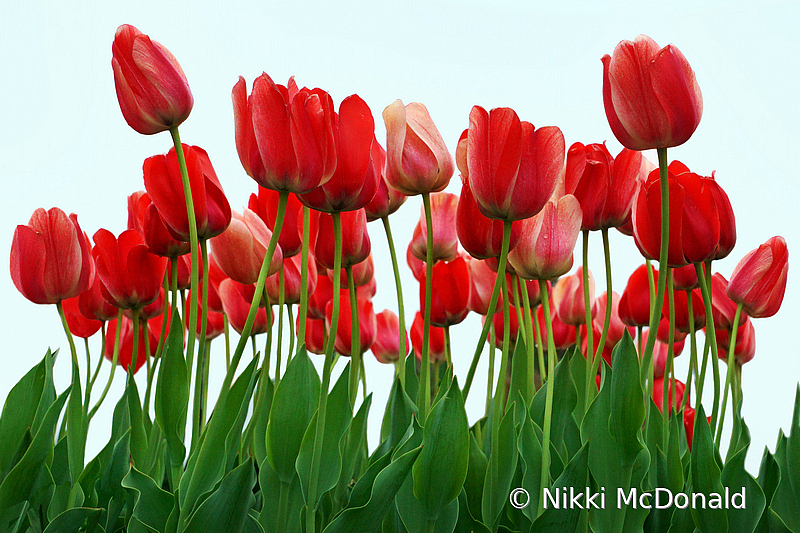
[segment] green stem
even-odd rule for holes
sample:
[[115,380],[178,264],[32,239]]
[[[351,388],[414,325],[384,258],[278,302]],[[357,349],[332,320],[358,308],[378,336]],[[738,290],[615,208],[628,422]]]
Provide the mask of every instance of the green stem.
[[155,361],[151,362],[150,351],[150,338],[147,320],[143,320],[144,340],[147,382],[143,406],[143,412],[148,413],[149,409],[150,398],[152,383],[152,376],[154,375]]
[[198,297],[197,292],[199,272],[198,240],[196,219],[191,189],[185,157],[177,125],[169,129],[175,148],[181,175],[188,220],[188,227],[190,235],[191,260],[190,279],[191,292],[188,317],[188,328],[189,332],[186,350],[188,361],[193,358],[195,338],[197,323]]
[[511,227],[512,221],[504,221],[504,225],[501,252],[498,262],[498,269],[497,276],[488,308],[486,318],[481,333],[465,382],[463,392],[464,399],[465,401],[469,393],[476,369],[487,338],[490,326],[493,321],[493,317],[503,281],[505,277],[506,264],[510,241]]
[[357,295],[352,268],[353,267],[349,266],[345,268],[346,272],[350,302],[351,326],[351,350],[350,350],[352,362],[350,374],[350,402],[351,406],[355,406],[359,379],[361,369],[360,330]]
[[540,378],[540,383],[544,383],[547,376],[547,373],[544,356],[544,347],[541,335],[541,329],[537,319],[533,321],[533,325],[537,349]]
[[132,309],[133,336],[133,344],[131,361],[128,367],[128,381],[134,380],[134,375],[138,362],[138,353],[139,331],[139,309]]
[[444,327],[445,352],[446,362],[448,368],[452,368],[452,354],[451,347],[450,326],[448,325]]
[[[711,287],[707,282],[700,263],[696,263],[695,268],[703,297],[707,320],[706,331],[707,329],[707,340],[710,344],[711,353],[707,356],[713,359],[717,359],[718,350],[717,348],[715,328],[713,320],[712,303]],[[712,361],[712,368],[715,372],[715,397],[712,412],[711,425],[712,431],[716,431],[716,424],[718,416],[719,402],[719,378],[718,369]],[[702,387],[707,359],[704,354],[704,367],[701,373],[700,387]],[[698,389],[698,405],[701,400],[702,388]]]
[[285,276],[284,269],[282,268],[278,271],[279,279],[279,290],[278,313],[278,328],[276,350],[276,365],[275,382],[276,386],[280,382],[282,355],[283,329],[283,310],[285,302]]
[[584,302],[585,309],[584,316],[587,343],[585,392],[584,397],[584,413],[588,407],[590,399],[594,397],[594,376],[591,370],[595,368],[595,356],[593,342],[592,305],[590,293],[589,278],[588,252],[589,244],[589,230],[583,230],[582,251],[582,275]]
[[536,362],[535,351],[535,343],[530,305],[529,294],[526,281],[518,277],[520,287],[522,294],[522,300],[524,312],[523,315],[523,321],[526,337],[527,361],[527,396],[526,401],[530,404],[535,393],[535,366]]
[[[610,249],[608,233],[608,228],[601,229],[604,253],[606,280],[606,305],[604,319],[603,328],[599,342],[593,357],[592,371],[591,376],[596,376],[599,369],[600,362],[607,338],[607,334],[610,324],[612,310],[613,298]],[[596,393],[596,387],[591,387],[586,391],[592,395]]]
[[286,306],[288,318],[289,336],[289,347],[287,355],[287,359],[286,364],[287,368],[290,361],[294,353],[295,339],[295,327],[293,314],[291,304]]
[[[310,208],[303,206],[303,227],[301,257],[301,293],[299,307],[299,318],[297,335],[299,347],[305,344],[305,336],[308,305],[308,280],[310,233]],[[292,350],[290,348],[290,356]]]
[[[549,380],[547,385],[545,405],[545,414],[543,432],[542,455],[541,476],[540,487],[545,488],[550,486],[550,444],[554,391],[553,380]],[[548,298],[549,298],[546,281],[539,280],[540,290],[544,312],[547,331],[548,353],[548,370],[551,377],[554,376],[554,371],[556,364],[556,353]],[[539,504],[539,513],[542,513],[544,500],[541,498]]]
[[[726,379],[716,435],[715,442],[718,449],[721,442],[722,433],[727,405],[728,394],[734,379],[734,368],[736,364],[735,357],[735,346],[738,328],[742,310],[742,305],[740,302],[737,306],[730,334],[730,342],[727,357],[727,366]],[[736,395],[734,392],[734,397],[732,409],[735,416],[737,408],[736,401]]]
[[223,313],[224,336],[225,340],[226,360],[226,374],[230,367],[231,358],[230,345],[230,339],[229,324],[227,314]]
[[[382,218],[383,225],[386,235],[390,253],[395,280],[396,291],[397,295],[399,322],[399,343],[401,360],[404,360],[407,352],[405,329],[406,331],[403,295],[400,275],[397,256],[388,216]],[[405,364],[398,365],[399,373],[399,377],[402,385],[405,386]]]
[[424,426],[430,407],[430,356],[429,352],[430,332],[430,318],[432,290],[433,246],[433,230],[430,196],[428,192],[422,194],[426,225],[427,242],[426,247],[426,281],[424,295],[424,314],[423,337],[420,374],[420,385],[418,393],[419,422]]
[[[86,370],[86,385],[84,401],[84,406],[88,406],[90,402],[92,380],[91,365],[91,359],[90,348],[88,338],[84,338],[84,345],[87,365]],[[102,361],[102,352],[98,362]],[[98,366],[99,369],[99,363]]]
[[667,276],[667,289],[669,300],[669,322],[670,320],[668,352],[662,379],[662,415],[664,426],[664,435],[668,434],[669,427],[668,424],[669,415],[671,410],[669,403],[669,389],[675,390],[675,386],[674,379],[670,382],[670,375],[672,370],[674,355],[674,332],[675,310],[673,283],[673,269],[668,267],[666,272]]
[[[102,337],[101,342],[100,356],[98,357],[98,361],[91,379],[90,384],[90,390],[93,389],[95,383],[99,375],[100,370],[102,363],[105,358],[104,356],[105,352],[106,344],[106,335],[107,323],[104,321],[102,321],[100,332]],[[87,406],[90,404],[87,400]]]
[[[203,271],[201,292],[202,296],[202,312],[201,325],[195,381],[193,408],[192,443],[192,448],[194,448],[199,439],[205,425],[205,421],[207,402],[207,387],[206,376],[208,372],[208,351],[206,347],[207,310],[209,263],[208,258],[207,243],[204,239],[199,242],[202,256]],[[196,291],[193,284],[189,306],[197,306]],[[190,327],[188,334],[188,338],[195,338],[197,330]],[[190,318],[192,312],[197,313],[197,307],[190,309]]]
[[115,331],[115,340],[112,358],[112,368],[111,366],[109,377],[99,399],[89,412],[87,422],[91,420],[106,397],[110,389],[118,362],[120,343],[121,324],[123,315],[123,310],[119,308],[118,312]]
[[685,391],[681,408],[682,411],[688,403],[688,399],[691,393],[692,385],[692,378],[694,374],[695,387],[697,384],[697,360],[696,329],[693,312],[692,291],[687,289],[687,309],[690,333],[690,362],[687,376],[685,384]]
[[[317,488],[322,456],[322,446],[324,435],[329,386],[334,357],[334,346],[339,317],[342,252],[342,236],[340,212],[332,213],[334,233],[334,261],[333,292],[332,315],[325,352],[322,381],[318,406],[317,416],[308,493],[306,519],[306,533],[314,533],[316,526]],[[355,371],[351,367],[351,372]]]
[[[502,290],[504,295],[503,302],[503,315],[504,321],[503,334],[502,351],[501,356],[503,361],[508,361],[513,363],[509,350],[510,342],[510,298],[507,297],[508,291],[506,276],[503,276],[503,283]],[[503,406],[502,414],[505,414],[510,383],[509,382],[511,369],[507,367],[508,376],[506,372],[502,373],[498,379],[498,388],[502,383],[502,393],[500,400]]]
[[[490,408],[492,403],[492,396],[494,373],[496,350],[494,342],[489,342],[489,363],[486,398],[485,411],[486,416],[488,417]],[[490,324],[490,327],[492,331],[492,338],[496,337],[496,332],[493,323],[488,317],[487,320]]]

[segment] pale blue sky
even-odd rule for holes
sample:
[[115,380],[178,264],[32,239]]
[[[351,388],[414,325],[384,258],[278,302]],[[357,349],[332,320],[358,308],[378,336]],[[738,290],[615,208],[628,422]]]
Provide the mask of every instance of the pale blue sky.
[[[141,161],[170,147],[169,135],[141,136],[126,126],[116,101],[110,59],[115,27],[128,22],[168,47],[183,65],[195,98],[195,109],[181,130],[183,141],[207,149],[233,208],[240,210],[256,187],[243,171],[235,151],[230,91],[240,74],[250,82],[264,70],[281,83],[295,74],[299,85],[323,87],[338,101],[356,92],[372,107],[381,143],[386,142],[380,111],[396,99],[424,102],[452,151],[473,105],[513,107],[524,121],[561,127],[568,143],[607,141],[612,154],[620,149],[607,124],[602,106],[600,58],[621,41],[645,32],[663,46],[674,42],[693,65],[704,97],[704,117],[689,143],[669,152],[700,174],[715,174],[734,205],[739,238],[735,251],[717,269],[728,277],[741,256],[773,235],[784,235],[792,255],[798,253],[798,132],[800,109],[797,96],[800,9],[795,2],[677,2],[645,4],[641,2],[553,2],[542,6],[521,2],[465,1],[345,3],[317,2],[253,2],[225,8],[218,2],[129,2],[113,6],[106,2],[21,2],[4,5],[0,28],[0,63],[4,68],[0,96],[0,159],[5,190],[0,211],[0,250],[7,258],[15,225],[26,223],[35,208],[56,206],[79,215],[80,224],[91,235],[102,226],[118,234],[126,225],[126,195],[143,188]],[[800,285],[792,265],[784,305],[777,317],[756,321],[757,356],[744,369],[745,416],[754,437],[748,465],[755,470],[765,443],[773,447],[779,427],[788,428],[796,382],[800,379],[800,355],[794,334],[800,313]],[[0,399],[49,347],[67,347],[54,308],[32,305],[16,291],[6,270],[0,278],[5,360],[0,382]],[[376,225],[371,231],[379,287],[374,309],[396,308],[384,234]],[[641,259],[631,239],[613,235],[614,288],[619,291]],[[371,433],[373,447],[392,372],[367,357],[369,385],[375,392]],[[473,316],[455,329],[456,371],[463,381],[476,338],[478,319]],[[401,257],[419,213],[419,199],[411,199],[393,219]],[[468,406],[471,422],[481,415],[486,367],[482,365]],[[592,235],[591,265],[597,279],[603,278],[599,235]],[[417,288],[408,270],[404,278],[408,315],[417,307]],[[89,440],[91,454],[106,442],[106,427],[96,423]],[[56,366],[60,388],[70,379],[65,358]],[[114,387],[105,413],[106,417],[121,387]],[[679,374],[685,374],[687,357],[677,359]],[[449,190],[460,190],[456,176]]]

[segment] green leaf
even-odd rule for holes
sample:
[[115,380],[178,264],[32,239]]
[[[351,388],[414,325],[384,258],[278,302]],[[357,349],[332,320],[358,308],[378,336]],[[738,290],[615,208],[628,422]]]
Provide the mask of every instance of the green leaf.
[[797,386],[792,424],[789,437],[784,440],[784,446],[781,454],[777,448],[775,457],[780,470],[780,480],[773,496],[771,506],[777,517],[792,531],[800,531],[800,386]]
[[[701,404],[697,409],[695,417],[695,423],[691,456],[691,486],[692,492],[699,492],[708,496],[712,493],[722,494],[724,490],[721,480],[721,471],[717,451],[714,445],[710,427],[706,422],[706,416]],[[713,509],[707,506],[704,508],[693,508],[691,513],[696,526],[702,533],[724,533],[728,531],[728,520],[724,509]]]
[[758,524],[766,505],[766,499],[762,490],[755,479],[745,470],[745,461],[750,442],[750,436],[748,428],[740,418],[736,417],[734,421],[734,432],[738,433],[738,451],[728,459],[722,471],[721,480],[723,485],[729,490],[731,495],[740,491],[745,490],[744,508],[738,509],[732,505],[727,511],[729,528],[730,533],[752,533]]
[[243,531],[248,512],[253,503],[253,495],[252,490],[255,480],[255,474],[252,458],[248,458],[246,461],[226,475],[216,490],[207,498],[203,502],[192,515],[183,533],[205,533],[223,531],[230,533],[239,533]]
[[[578,508],[557,509],[549,506],[533,523],[531,530],[537,533],[557,533],[578,531],[578,526],[583,510]],[[571,487],[588,487],[588,448],[589,444],[587,442],[566,466],[563,472],[555,482],[551,490],[552,494],[559,494],[555,491],[567,490]]]
[[34,423],[37,413],[41,408],[40,403],[46,409],[53,400],[45,393],[47,388],[52,388],[52,375],[48,384],[46,364],[52,365],[52,356],[49,351],[43,360],[29,371],[11,390],[6,397],[0,419],[0,469],[0,479],[4,477],[22,456],[30,443],[26,436],[35,433],[39,425]]
[[372,399],[371,393],[362,403],[358,411],[349,426],[339,445],[342,467],[334,497],[334,501],[339,505],[343,505],[346,500],[346,493],[350,484],[355,482],[358,477],[357,468],[367,434],[367,419]]
[[642,447],[638,437],[645,419],[644,393],[639,378],[639,359],[633,341],[626,329],[623,338],[615,347],[613,351],[613,370],[611,378],[611,408],[609,424],[610,433],[617,443],[623,458],[631,464],[635,461]]
[[318,405],[320,384],[318,376],[305,350],[301,349],[295,357],[291,360],[283,377],[276,389],[271,408],[269,424],[267,428],[267,458],[283,483],[290,483],[295,474],[295,465],[305,433]]
[[172,495],[159,487],[153,479],[132,466],[120,485],[129,491],[132,498],[132,516],[131,520],[135,520],[144,525],[156,531],[164,531],[169,517],[173,509],[174,504]]
[[349,375],[350,365],[348,364],[328,396],[322,445],[322,452],[317,481],[317,501],[308,501],[308,495],[312,466],[314,443],[316,435],[318,412],[313,415],[307,428],[300,447],[295,464],[308,509],[316,510],[320,499],[327,491],[335,487],[341,473],[342,463],[340,452],[340,441],[351,420],[352,414],[349,397]]
[[48,464],[48,457],[52,455],[53,442],[58,418],[70,392],[70,386],[48,408],[40,426],[29,447],[21,459],[10,471],[0,484],[0,524],[5,524],[18,517],[18,512],[12,516],[8,515],[9,511],[17,505],[29,499],[31,495],[37,488],[37,481],[42,470]]
[[359,506],[350,506],[341,513],[324,529],[322,533],[374,533],[380,526],[391,506],[398,491],[405,481],[422,448],[418,447],[396,458],[378,473],[372,484],[371,495],[368,502]]
[[66,412],[67,428],[68,456],[72,482],[76,482],[84,466],[86,441],[87,437],[87,422],[83,404],[83,394],[80,377],[80,371],[76,361],[72,361],[72,384]]
[[483,523],[493,529],[497,527],[503,508],[507,504],[513,478],[516,468],[518,457],[518,453],[516,445],[517,438],[514,421],[513,408],[509,408],[499,425],[498,445],[497,449],[492,451],[488,459],[488,467],[483,490],[482,509]]
[[67,510],[56,517],[47,527],[43,533],[77,533],[87,520],[100,515],[102,509],[80,507],[76,507]]
[[405,433],[411,423],[412,418],[418,411],[411,397],[407,394],[398,377],[395,381],[388,399],[381,429],[381,440],[388,443],[389,448],[396,445]]
[[419,375],[417,366],[420,364],[416,357],[414,350],[411,350],[406,358],[405,367],[405,389],[410,398],[414,399],[418,397],[419,379]]
[[[301,510],[304,503],[301,489],[297,476],[287,485],[282,484],[268,460],[264,459],[259,468],[259,485],[262,502],[261,510],[258,517],[258,521],[266,533],[301,533]],[[285,530],[278,531],[279,501],[281,490],[287,491],[287,522]]]
[[147,460],[147,433],[145,429],[140,397],[135,379],[129,379],[126,388],[126,394],[128,401],[128,410],[130,418],[130,426],[131,430],[130,443],[131,462],[144,468]]
[[186,449],[184,442],[188,408],[189,394],[189,378],[187,366],[183,353],[183,330],[179,320],[173,320],[162,353],[155,394],[155,412],[156,422],[160,427],[167,443],[167,450],[171,465],[175,466],[183,464],[186,454]]
[[429,520],[436,520],[442,510],[458,497],[466,478],[469,461],[469,429],[466,412],[457,379],[454,379],[444,397],[433,406],[424,427],[423,450],[413,468],[414,495],[424,505]]
[[[535,520],[538,509],[540,495],[542,494],[541,479],[542,450],[541,431],[532,419],[526,415],[520,428],[517,444],[517,448],[519,452],[522,475],[521,487],[528,491],[530,498],[529,505],[521,511],[531,521]],[[566,415],[571,417],[571,408]]]
[[474,435],[470,434],[469,464],[463,490],[465,499],[460,505],[462,512],[467,511],[467,505],[471,517],[479,517],[481,512],[483,489],[488,468],[488,460],[481,450]]

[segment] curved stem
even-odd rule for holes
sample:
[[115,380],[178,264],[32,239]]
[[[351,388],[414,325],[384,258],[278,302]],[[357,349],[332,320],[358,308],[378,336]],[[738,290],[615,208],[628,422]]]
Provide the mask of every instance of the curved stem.
[[[405,331],[406,331],[404,307],[402,287],[396,251],[388,217],[386,215],[382,220],[388,243],[394,275],[397,296],[398,308],[400,347],[401,360],[403,362],[407,353],[406,336]],[[398,366],[401,384],[405,387],[405,363]]]
[[346,272],[350,302],[351,326],[351,357],[352,361],[350,375],[350,390],[349,388],[351,406],[355,405],[361,368],[360,331],[357,296],[352,267],[349,266],[345,268]]
[[[736,364],[735,355],[735,346],[738,328],[743,306],[740,302],[737,306],[730,334],[730,342],[727,357],[727,370],[723,396],[715,441],[717,448],[720,446],[727,404],[728,394],[734,379],[734,368]],[[734,397],[732,409],[735,416],[737,407],[736,402],[736,395],[734,392]]]
[[123,310],[119,308],[118,312],[115,331],[115,340],[112,358],[112,368],[111,366],[109,377],[99,399],[89,412],[87,421],[90,421],[101,405],[106,397],[111,385],[118,362],[120,342],[121,325],[123,314]]
[[[549,380],[547,385],[545,405],[545,414],[543,432],[542,455],[541,476],[540,487],[545,488],[550,486],[550,444],[554,390],[553,384],[555,380]],[[540,280],[540,292],[542,296],[542,303],[544,312],[547,331],[548,353],[548,371],[551,377],[554,376],[554,371],[556,364],[556,352],[553,334],[552,323],[549,305],[549,298],[546,281]],[[540,512],[541,512],[544,501],[543,497],[539,502]]]
[[[303,205],[303,227],[301,257],[301,293],[299,307],[299,316],[297,336],[298,340],[298,346],[304,345],[308,305],[308,280],[310,233],[310,208]],[[292,351],[290,348],[290,357]]]
[[133,380],[138,363],[139,339],[140,332],[139,334],[140,324],[139,315],[140,309],[134,309],[132,310],[133,338],[133,342],[131,362],[128,367],[128,381]]
[[430,407],[430,356],[429,352],[430,330],[430,312],[432,293],[433,244],[433,230],[430,196],[428,192],[422,194],[426,225],[426,235],[427,239],[426,250],[426,266],[424,300],[424,319],[422,353],[420,373],[420,385],[418,395],[419,421],[424,426]]
[[188,318],[188,328],[191,333],[188,337],[186,350],[187,359],[191,360],[194,352],[195,334],[197,330],[197,294],[199,266],[197,225],[191,189],[185,157],[177,125],[169,129],[175,148],[180,170],[185,199],[190,237],[191,258],[190,285],[192,289],[190,299]]
[[487,338],[490,326],[493,321],[493,317],[503,281],[505,277],[506,264],[509,247],[512,221],[504,221],[503,235],[501,249],[501,254],[498,260],[498,269],[497,276],[487,312],[487,318],[483,326],[481,333],[465,382],[463,390],[463,395],[465,402],[469,393],[476,369]]
[[594,382],[594,377],[591,370],[595,368],[594,360],[595,356],[593,343],[592,304],[590,295],[589,278],[588,251],[589,245],[589,230],[583,230],[582,251],[582,277],[585,312],[584,313],[584,320],[586,332],[587,346],[586,366],[587,370],[586,375],[584,401],[584,410],[585,412],[593,395],[592,387]]

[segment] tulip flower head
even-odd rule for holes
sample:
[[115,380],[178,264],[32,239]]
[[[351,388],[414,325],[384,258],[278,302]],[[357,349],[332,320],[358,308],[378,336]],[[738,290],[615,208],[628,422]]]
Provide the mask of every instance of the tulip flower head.
[[778,236],[770,239],[756,249],[750,252],[739,262],[731,276],[727,289],[728,296],[735,302],[742,305],[745,312],[753,318],[768,317],[773,316],[780,308],[785,292],[788,268],[788,250],[785,240]]

